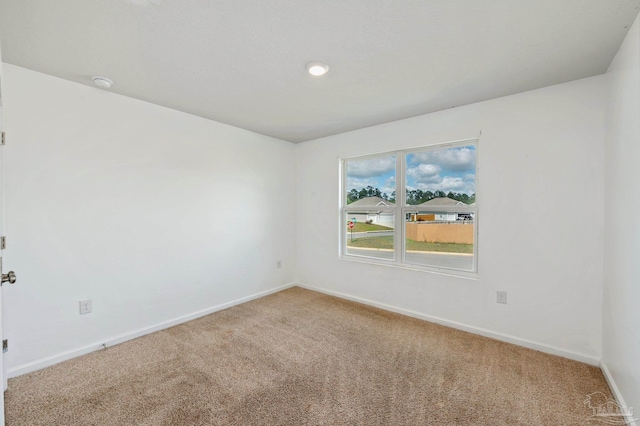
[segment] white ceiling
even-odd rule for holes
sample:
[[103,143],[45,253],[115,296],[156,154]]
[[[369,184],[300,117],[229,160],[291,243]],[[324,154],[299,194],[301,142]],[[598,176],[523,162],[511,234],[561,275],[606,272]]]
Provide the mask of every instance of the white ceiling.
[[[111,91],[293,142],[298,142],[604,73],[639,11],[640,0],[187,0],[0,0],[0,32],[3,61],[91,86],[93,75],[103,75],[115,81]],[[331,67],[326,77],[314,78],[306,74],[305,64],[311,61],[324,61]]]

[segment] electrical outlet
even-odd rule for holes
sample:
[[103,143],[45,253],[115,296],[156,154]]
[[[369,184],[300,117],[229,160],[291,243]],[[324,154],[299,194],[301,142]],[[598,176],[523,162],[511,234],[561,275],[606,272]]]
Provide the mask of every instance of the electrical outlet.
[[505,291],[497,291],[497,303],[506,304],[507,304],[507,292]]
[[279,269],[283,268],[282,267],[282,261],[280,260],[278,260],[276,264],[276,268]]
[[87,314],[92,312],[92,300],[88,299],[90,300],[87,300],[79,301],[79,312],[82,316],[82,314]]

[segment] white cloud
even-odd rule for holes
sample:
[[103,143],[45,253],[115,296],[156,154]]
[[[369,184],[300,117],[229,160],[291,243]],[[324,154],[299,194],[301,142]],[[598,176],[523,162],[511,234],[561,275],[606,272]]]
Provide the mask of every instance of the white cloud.
[[[476,151],[474,147],[460,147],[408,155],[406,175],[408,190],[417,189],[434,192],[439,191],[471,194],[475,193],[475,171]],[[347,162],[347,191],[354,188],[358,191],[369,186],[376,188],[390,196],[395,189],[396,183],[396,174],[388,175],[394,172],[396,163],[394,155],[372,159],[351,161]]]
[[447,193],[450,191],[456,193],[465,193],[469,195],[475,193],[475,179],[471,180],[464,179],[460,177],[447,176],[436,182],[428,182],[430,183],[422,182],[421,184],[419,181],[413,189],[419,189],[423,191],[429,191],[433,192],[441,190]]
[[366,178],[380,176],[384,175],[395,170],[395,163],[396,165],[395,157],[382,157],[368,160],[350,161],[347,164],[347,174],[349,178]]
[[463,190],[466,188],[467,184],[462,178],[456,177],[445,177],[440,184],[443,191],[446,189],[446,192],[450,191],[457,192],[464,192]]
[[347,193],[353,189],[359,191],[363,188],[367,188],[369,186],[379,189],[383,194],[386,193],[390,198],[392,193],[396,190],[396,180],[394,175],[383,180],[379,178],[364,178],[366,179],[347,177]]
[[412,155],[411,164],[430,165],[438,166],[442,169],[457,172],[470,171],[475,170],[476,160],[476,150],[468,147],[462,147],[460,148],[453,148],[427,152],[417,153]]
[[387,178],[383,185],[380,189],[382,193],[386,193],[390,198],[391,194],[396,190],[395,184],[396,186],[396,181],[395,176],[394,176]]
[[441,180],[439,173],[441,170],[439,166],[434,164],[421,163],[417,167],[407,168],[407,176],[412,179],[417,183],[433,183],[437,182]]
[[352,178],[350,175],[347,179],[347,191],[348,191],[354,188],[359,190],[368,186],[377,187],[379,182],[373,178],[366,179],[356,178]]

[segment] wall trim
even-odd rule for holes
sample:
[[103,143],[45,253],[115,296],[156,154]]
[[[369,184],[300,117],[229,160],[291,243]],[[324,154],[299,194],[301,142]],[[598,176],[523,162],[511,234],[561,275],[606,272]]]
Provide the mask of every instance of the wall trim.
[[429,315],[406,309],[400,308],[390,305],[351,295],[301,283],[297,283],[296,286],[367,305],[415,318],[438,324],[516,345],[546,353],[566,358],[599,367],[601,364],[601,360],[592,356],[566,350],[542,343],[474,326]]
[[257,293],[217,305],[153,325],[107,339],[103,341],[50,356],[14,367],[7,371],[7,378],[12,378],[48,367],[73,358],[122,343],[151,333],[169,328],[173,326],[193,320],[203,316],[270,295],[295,286],[295,283],[290,283],[275,288]]
[[[601,360],[600,367],[606,380],[609,387],[615,399],[618,403],[624,407],[631,408],[626,404],[624,399],[613,377],[604,360]],[[637,421],[631,421],[626,424],[629,426],[638,426]],[[637,417],[637,415],[633,417]]]
[[48,367],[70,359],[112,346],[204,316],[272,294],[282,291],[295,286],[356,302],[404,315],[491,338],[524,347],[555,355],[600,367],[618,403],[624,404],[624,400],[604,361],[590,356],[558,348],[541,343],[441,318],[405,309],[355,296],[301,283],[290,283],[285,285],[237,299],[153,325],[114,337],[107,340],[57,354],[11,368],[7,372],[7,378],[12,378]]

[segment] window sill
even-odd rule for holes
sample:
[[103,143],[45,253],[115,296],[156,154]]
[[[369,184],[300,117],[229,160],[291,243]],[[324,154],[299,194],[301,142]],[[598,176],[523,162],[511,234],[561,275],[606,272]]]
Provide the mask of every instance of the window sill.
[[475,281],[479,281],[478,272],[464,271],[440,267],[434,267],[404,263],[399,263],[392,260],[376,259],[364,257],[345,254],[339,255],[339,259],[344,261],[362,263],[372,265],[377,265],[381,266],[427,273],[465,279]]

